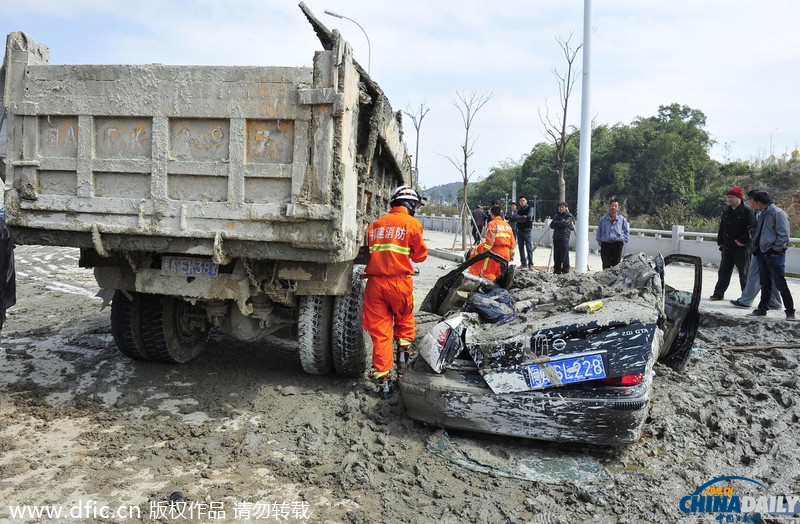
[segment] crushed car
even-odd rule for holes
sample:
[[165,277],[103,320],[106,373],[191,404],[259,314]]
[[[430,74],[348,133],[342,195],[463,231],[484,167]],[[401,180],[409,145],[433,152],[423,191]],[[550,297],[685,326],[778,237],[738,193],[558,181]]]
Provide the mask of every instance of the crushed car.
[[[560,275],[535,271],[514,273],[514,267],[502,260],[505,270],[494,283],[464,272],[477,258],[470,259],[440,279],[421,304],[412,360],[399,380],[402,398],[410,418],[439,427],[552,441],[612,445],[626,445],[640,439],[649,410],[657,361],[681,372],[686,367],[699,323],[699,303],[702,292],[702,265],[700,257],[676,254],[665,257],[636,254],[627,256],[618,266],[602,272]],[[673,264],[689,277],[690,285],[672,287],[665,280],[665,267]]]

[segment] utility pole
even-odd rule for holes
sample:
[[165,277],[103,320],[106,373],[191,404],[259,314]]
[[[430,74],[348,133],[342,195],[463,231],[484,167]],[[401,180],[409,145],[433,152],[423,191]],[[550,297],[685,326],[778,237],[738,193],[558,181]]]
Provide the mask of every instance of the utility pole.
[[589,233],[588,227],[590,187],[591,131],[591,87],[590,83],[591,61],[591,37],[592,23],[591,0],[584,0],[584,25],[582,94],[580,139],[578,196],[576,238],[576,256],[575,271],[579,274],[587,272],[588,268]]

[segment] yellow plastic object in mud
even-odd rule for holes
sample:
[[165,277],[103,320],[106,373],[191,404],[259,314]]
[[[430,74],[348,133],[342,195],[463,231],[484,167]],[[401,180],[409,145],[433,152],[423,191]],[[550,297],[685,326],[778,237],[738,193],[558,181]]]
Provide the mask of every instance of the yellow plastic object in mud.
[[588,301],[580,304],[574,307],[574,311],[579,312],[588,313],[596,311],[603,307],[604,303],[600,300],[596,300],[594,301]]

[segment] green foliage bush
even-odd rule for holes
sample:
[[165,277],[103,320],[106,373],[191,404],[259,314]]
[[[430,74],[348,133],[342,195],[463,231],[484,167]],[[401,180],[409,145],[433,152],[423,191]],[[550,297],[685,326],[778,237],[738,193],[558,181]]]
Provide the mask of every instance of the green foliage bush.
[[[592,151],[590,183],[590,223],[596,223],[606,210],[608,200],[612,197],[620,199],[622,211],[636,227],[655,229],[671,229],[673,224],[681,224],[692,230],[715,231],[725,203],[724,193],[732,186],[739,185],[746,191],[752,188],[769,190],[778,204],[790,213],[790,222],[795,229],[800,229],[800,199],[792,195],[800,194],[800,151],[774,158],[749,162],[737,160],[724,165],[710,158],[709,153],[713,140],[705,130],[706,118],[702,111],[677,104],[659,106],[657,116],[636,118],[630,125],[597,126],[592,129]],[[559,200],[555,145],[542,142],[534,145],[529,154],[516,162],[504,161],[469,191],[470,208],[476,203],[510,198],[512,183],[516,181],[518,194],[537,199],[537,218],[542,219],[552,215]],[[577,139],[570,142],[566,152],[565,186],[567,201],[573,213],[577,207],[579,143]]]

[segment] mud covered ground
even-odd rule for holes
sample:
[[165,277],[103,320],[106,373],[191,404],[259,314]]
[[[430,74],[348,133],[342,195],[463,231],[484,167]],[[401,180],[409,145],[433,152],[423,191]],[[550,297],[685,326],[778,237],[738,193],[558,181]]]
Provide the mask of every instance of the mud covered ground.
[[[78,268],[76,250],[18,246],[18,305],[11,310],[0,341],[1,408],[0,413],[0,522],[241,522],[245,521],[388,522],[649,523],[691,521],[679,508],[680,499],[711,479],[734,474],[763,482],[773,495],[800,493],[799,372],[800,323],[705,314],[691,361],[684,375],[656,365],[655,396],[642,440],[623,449],[565,445],[453,432],[419,425],[406,416],[398,395],[380,401],[367,381],[304,375],[292,343],[278,339],[247,345],[213,333],[205,352],[188,364],[176,366],[130,361],[119,354],[112,341],[108,308],[101,312],[92,272]],[[416,287],[422,292],[446,271],[446,262],[432,257],[422,265]],[[62,507],[62,519],[10,517],[12,506]],[[139,518],[101,517],[103,506],[126,515],[139,513]],[[79,503],[88,519],[64,519]],[[167,506],[170,495],[179,504]]]

